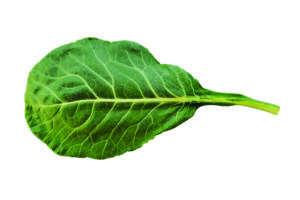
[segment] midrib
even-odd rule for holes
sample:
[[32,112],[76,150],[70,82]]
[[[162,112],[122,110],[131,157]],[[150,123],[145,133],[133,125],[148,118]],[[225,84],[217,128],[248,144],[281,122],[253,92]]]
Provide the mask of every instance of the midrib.
[[121,103],[138,103],[157,102],[165,103],[168,102],[177,102],[182,103],[191,102],[195,102],[195,101],[199,102],[200,98],[201,97],[178,97],[174,98],[149,98],[131,99],[92,99],[80,100],[68,102],[64,102],[56,104],[49,104],[39,105],[42,106],[47,106],[66,105],[80,103],[95,102],[93,103],[102,102]]

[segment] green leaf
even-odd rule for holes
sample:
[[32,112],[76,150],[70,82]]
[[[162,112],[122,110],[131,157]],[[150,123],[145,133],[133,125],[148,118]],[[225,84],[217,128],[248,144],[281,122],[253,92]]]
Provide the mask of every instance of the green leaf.
[[278,106],[255,100],[239,94],[218,93],[203,88],[190,74],[179,67],[167,64],[160,64],[146,48],[134,42],[124,41],[110,42],[94,38],[86,38],[57,48],[44,57],[31,71],[29,75],[25,97],[25,116],[31,131],[51,149],[56,153],[60,155],[76,157],[89,157],[99,159],[104,159],[137,149],[160,133],[175,127],[192,117],[197,109],[201,106],[210,104],[227,106],[232,105],[241,105],[255,108],[277,114],[279,110]]

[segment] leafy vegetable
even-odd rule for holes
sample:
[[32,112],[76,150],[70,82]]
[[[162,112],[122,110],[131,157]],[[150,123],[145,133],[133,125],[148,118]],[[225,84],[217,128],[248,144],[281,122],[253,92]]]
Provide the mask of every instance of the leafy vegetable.
[[145,143],[164,131],[174,128],[193,116],[196,110],[201,106],[210,104],[227,106],[232,105],[241,105],[255,108],[275,114],[279,112],[279,106],[255,100],[239,94],[218,93],[204,88],[188,73],[179,67],[167,64],[160,64],[147,49],[136,43],[128,41],[110,42],[94,38],[86,38],[60,47],[52,51],[37,64],[31,71],[29,75],[25,97],[26,106],[25,111],[26,120],[32,132],[55,152],[60,155],[76,157],[89,157],[99,159],[104,159],[137,149]]

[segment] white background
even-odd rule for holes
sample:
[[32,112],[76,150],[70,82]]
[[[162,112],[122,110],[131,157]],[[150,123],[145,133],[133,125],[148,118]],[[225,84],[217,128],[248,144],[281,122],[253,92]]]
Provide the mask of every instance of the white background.
[[[300,10],[299,1],[282,0],[220,1],[113,1],[54,1],[12,1],[0,2],[0,67],[1,83],[0,174],[0,199],[131,199],[185,199],[276,200],[300,200],[300,108],[299,82],[300,46]],[[241,93],[254,98],[280,105],[281,109],[278,116],[252,109],[238,106],[230,107],[205,106],[199,109],[193,118],[175,129],[164,133],[137,150],[111,159],[101,160],[71,158],[57,156],[31,133],[24,118],[24,96],[27,76],[32,67],[51,50],[59,46],[88,36],[92,36],[112,41],[119,40],[132,40],[146,46],[160,62],[179,65],[197,78],[204,87],[217,91]]]

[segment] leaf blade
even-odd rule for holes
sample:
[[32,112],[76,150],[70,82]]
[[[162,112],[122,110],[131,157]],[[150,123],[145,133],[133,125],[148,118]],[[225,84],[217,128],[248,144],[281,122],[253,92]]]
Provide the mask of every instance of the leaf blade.
[[[25,100],[26,104],[26,119],[33,133],[50,147],[57,154],[62,155],[103,159],[124,153],[138,148],[158,134],[176,125],[184,117],[177,114],[185,107],[185,102],[196,101],[195,97],[186,97],[182,94],[187,94],[182,85],[179,81],[177,73],[186,73],[182,69],[174,67],[178,72],[171,74],[165,71],[171,67],[165,65],[161,65],[150,53],[147,49],[136,43],[127,41],[109,42],[93,38],[87,38],[58,48],[51,52],[34,67],[29,76]],[[169,120],[166,124],[159,127],[154,124],[162,124],[164,120]],[[55,109],[57,114],[48,117]],[[31,121],[36,124],[37,128],[31,125]],[[48,134],[40,134],[42,130]],[[173,75],[174,81],[170,80]]]

